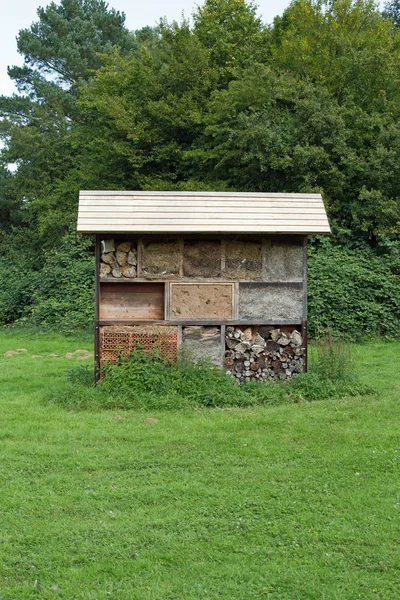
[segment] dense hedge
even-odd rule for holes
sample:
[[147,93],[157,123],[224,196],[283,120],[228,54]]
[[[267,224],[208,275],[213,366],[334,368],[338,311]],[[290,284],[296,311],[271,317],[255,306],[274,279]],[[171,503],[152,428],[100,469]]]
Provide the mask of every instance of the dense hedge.
[[319,337],[330,329],[335,334],[340,334],[352,339],[375,335],[398,336],[400,321],[400,277],[396,272],[392,261],[389,255],[377,255],[369,247],[355,248],[333,245],[328,238],[310,244],[309,253],[308,295],[309,331],[311,338]]
[[29,251],[24,255],[11,251],[3,254],[0,264],[0,279],[2,283],[0,291],[0,324],[32,325],[44,328],[52,328],[64,331],[92,328],[94,313],[94,247],[92,239],[77,237],[73,232],[64,237],[59,248],[43,252],[42,261],[29,261]]

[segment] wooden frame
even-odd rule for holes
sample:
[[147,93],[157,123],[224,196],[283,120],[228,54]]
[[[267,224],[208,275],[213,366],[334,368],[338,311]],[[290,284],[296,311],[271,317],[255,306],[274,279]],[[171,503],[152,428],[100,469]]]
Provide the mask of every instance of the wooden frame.
[[[225,252],[225,239],[236,239],[238,235],[225,235],[220,238],[221,244],[221,277],[215,278],[194,279],[187,277],[183,277],[183,261],[184,239],[216,239],[216,234],[205,235],[187,234],[180,242],[180,253],[179,274],[177,278],[171,279],[142,277],[143,238],[136,235],[126,235],[119,233],[112,235],[95,235],[96,270],[95,275],[95,321],[94,336],[95,358],[95,382],[99,380],[101,363],[100,348],[100,328],[104,326],[169,325],[178,327],[178,345],[182,344],[182,331],[185,326],[197,325],[204,326],[219,326],[221,335],[221,367],[224,368],[225,340],[225,332],[226,326],[262,325],[275,327],[292,325],[299,328],[302,334],[305,350],[305,358],[304,371],[308,368],[307,352],[308,340],[307,305],[307,266],[308,236],[295,236],[277,235],[273,238],[285,241],[289,238],[299,243],[301,237],[303,246],[303,271],[301,279],[252,281],[245,279],[233,280],[224,280],[223,275],[226,257]],[[143,319],[109,319],[100,318],[100,301],[101,285],[106,284],[136,284],[154,283],[164,284],[164,318],[151,320]],[[273,286],[291,287],[303,290],[303,307],[301,319],[274,320],[262,319],[239,319],[239,288],[240,284],[249,284],[255,287],[262,286],[266,287]],[[232,293],[233,311],[231,319],[171,319],[171,292],[173,284],[188,285],[215,285],[220,284],[233,286]],[[100,278],[101,239],[118,239],[135,240],[137,249],[137,278]],[[271,236],[263,237],[256,235],[262,243],[261,249],[262,257],[262,275],[265,277],[268,244],[271,244]],[[254,240],[254,236],[248,236],[248,240]]]

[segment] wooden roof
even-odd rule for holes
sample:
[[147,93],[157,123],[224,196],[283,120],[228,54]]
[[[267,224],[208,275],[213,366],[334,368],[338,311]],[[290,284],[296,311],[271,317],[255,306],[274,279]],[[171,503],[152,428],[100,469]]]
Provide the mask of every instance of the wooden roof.
[[240,233],[297,234],[322,234],[331,233],[321,194],[250,193],[214,192],[81,191],[79,196],[78,231],[84,233]]

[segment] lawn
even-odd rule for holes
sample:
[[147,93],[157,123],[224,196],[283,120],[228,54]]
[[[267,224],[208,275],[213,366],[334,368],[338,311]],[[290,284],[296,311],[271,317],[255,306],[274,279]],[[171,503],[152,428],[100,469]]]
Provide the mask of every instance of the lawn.
[[[0,336],[1,422],[0,599],[134,600],[223,599],[319,600],[392,599],[399,597],[400,541],[400,440],[399,434],[400,358],[398,344],[377,341],[355,348],[362,380],[380,388],[377,396],[299,404],[238,409],[211,409],[155,412],[71,411],[43,402],[49,389],[63,386],[66,368],[93,360],[75,350],[93,350],[90,338],[3,332]],[[19,348],[28,350],[7,356],[3,354]]]

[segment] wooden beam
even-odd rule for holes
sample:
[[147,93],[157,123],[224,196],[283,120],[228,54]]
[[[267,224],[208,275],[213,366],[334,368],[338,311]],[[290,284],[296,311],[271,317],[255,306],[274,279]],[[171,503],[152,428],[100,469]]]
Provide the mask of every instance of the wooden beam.
[[94,334],[95,365],[94,370],[94,380],[96,384],[100,376],[100,367],[101,363],[100,348],[100,334],[99,315],[100,293],[100,279],[99,275],[101,250],[100,244],[101,244],[100,236],[96,234],[95,243],[95,311]]
[[302,324],[302,319],[278,320],[272,320],[248,319],[241,320],[237,319],[227,320],[181,320],[131,320],[103,319],[99,321],[99,326],[133,326],[150,325],[189,326],[193,325],[216,326],[228,325],[239,326],[255,325],[276,326],[297,326]]

